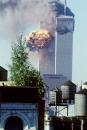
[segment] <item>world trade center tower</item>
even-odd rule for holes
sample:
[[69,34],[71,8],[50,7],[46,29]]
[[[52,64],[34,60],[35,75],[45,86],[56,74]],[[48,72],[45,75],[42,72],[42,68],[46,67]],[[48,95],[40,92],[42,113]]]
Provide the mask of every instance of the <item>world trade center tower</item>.
[[[38,63],[38,68],[42,76],[43,74],[47,79],[47,77],[51,78],[51,82],[52,80],[52,78],[56,78],[58,80],[54,82],[57,82],[57,84],[59,79],[62,84],[62,81],[70,80],[72,80],[72,65],[73,41],[74,23],[74,15],[69,8],[60,2],[61,1],[55,0],[56,1],[52,1],[49,3],[51,6],[51,7],[55,13],[56,14],[54,20],[55,29],[52,33],[52,37],[53,37],[48,47],[45,47],[41,49],[39,49],[38,54],[38,60],[35,60],[36,64]],[[48,29],[50,32],[50,30],[47,25],[46,25],[43,23],[41,23],[40,26],[42,28]],[[32,56],[36,53],[35,51],[33,52],[32,50],[31,54]],[[50,81],[49,79],[48,82]],[[62,79],[63,77],[63,80]]]
[[[59,10],[55,9],[57,12],[58,10],[58,14],[56,14],[55,21],[55,27],[56,25],[55,30],[53,36],[54,37],[50,44],[48,48],[44,48],[41,50],[40,51],[40,56],[39,69],[42,75],[43,74],[50,74],[63,75],[67,77],[67,79],[72,79],[72,63],[73,43],[73,39],[74,23],[74,16],[73,14],[67,6],[66,8],[66,12],[64,13],[62,8],[64,8],[62,4],[58,2],[57,1],[54,5],[54,1],[53,3],[50,3],[57,8],[58,5],[58,9]],[[60,6],[61,8],[60,10],[59,8]],[[43,28],[43,25],[42,26]]]

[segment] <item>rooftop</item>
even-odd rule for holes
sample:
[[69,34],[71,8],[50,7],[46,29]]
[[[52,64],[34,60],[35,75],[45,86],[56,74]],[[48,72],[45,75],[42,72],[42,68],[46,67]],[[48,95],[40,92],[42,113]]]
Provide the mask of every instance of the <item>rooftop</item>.
[[7,71],[7,70],[0,66],[0,71]]
[[[57,16],[61,15],[65,15],[64,14],[65,5],[61,2],[57,0],[51,0],[53,1],[49,2],[50,3],[53,10],[54,11],[55,11]],[[69,7],[66,7],[66,16],[73,16],[74,18],[74,13],[71,11]]]
[[69,80],[67,81],[63,84],[61,85],[66,86],[71,86],[71,87],[75,86],[76,88],[76,85],[71,81]]
[[10,86],[0,86],[0,102],[14,102],[18,103],[21,102],[19,103],[23,102],[27,102],[25,103],[32,102],[38,102],[41,98],[39,95],[38,90],[39,89],[35,87],[31,87],[23,86],[25,87],[18,86],[20,87],[16,86],[15,87],[13,86],[8,87]]
[[87,95],[87,89],[82,89],[75,94],[82,94]]

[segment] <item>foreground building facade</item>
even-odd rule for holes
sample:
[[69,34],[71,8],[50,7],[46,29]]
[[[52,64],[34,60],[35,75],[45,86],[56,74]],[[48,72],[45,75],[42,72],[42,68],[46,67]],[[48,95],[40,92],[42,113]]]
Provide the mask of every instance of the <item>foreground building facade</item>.
[[0,87],[0,130],[18,130],[16,129],[23,130],[43,130],[44,128],[44,102],[38,95],[38,90],[35,88],[29,88],[23,87],[25,88],[17,87],[2,87],[4,86]]

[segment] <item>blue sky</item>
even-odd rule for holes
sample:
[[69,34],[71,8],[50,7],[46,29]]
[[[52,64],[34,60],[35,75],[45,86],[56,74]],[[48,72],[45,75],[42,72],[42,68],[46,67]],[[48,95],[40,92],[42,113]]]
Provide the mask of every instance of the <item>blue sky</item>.
[[[87,0],[81,1],[83,0],[67,0],[67,4],[71,9],[74,12],[75,16],[75,27],[73,43],[73,66],[72,70],[73,72],[73,76],[72,74],[73,78],[72,81],[75,82],[75,83],[80,85],[82,81],[83,82],[87,81],[87,60],[86,62],[87,54],[87,35],[86,37],[87,33],[87,12],[86,14],[87,10]],[[7,69],[8,69],[8,65],[10,61],[11,51],[11,42],[10,38],[7,42],[7,39],[4,38],[4,32],[3,35],[0,36],[0,66],[2,66]]]
[[82,82],[87,81],[87,60],[86,62],[87,56],[87,12],[86,14],[87,10],[87,1],[85,0],[84,1],[80,0],[67,0],[67,2],[69,6],[73,11],[75,14],[75,29],[74,34],[73,49],[73,82],[74,80],[77,84],[81,84],[81,82],[84,83]]

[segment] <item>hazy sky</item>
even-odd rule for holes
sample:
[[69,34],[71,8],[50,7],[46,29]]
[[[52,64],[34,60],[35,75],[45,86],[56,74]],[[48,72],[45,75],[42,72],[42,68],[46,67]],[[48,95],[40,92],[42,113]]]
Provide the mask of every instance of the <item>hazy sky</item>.
[[[81,84],[79,83],[87,81],[87,60],[86,62],[87,56],[87,25],[87,0],[81,1],[83,0],[67,0],[67,4],[71,9],[74,12],[75,16],[75,29],[74,33],[73,48],[73,75],[73,79],[71,80],[77,84]],[[6,16],[6,21],[0,18],[0,27],[2,26],[3,28],[0,28],[0,62],[0,66],[2,66],[7,69],[8,69],[8,65],[10,61],[11,51],[11,43],[13,36],[12,36],[6,35],[10,33],[16,33],[17,29],[15,24],[11,24],[12,31],[11,29],[11,32],[9,28],[9,22],[12,22],[11,19],[7,19],[10,17]],[[16,17],[17,16],[13,17],[11,12],[10,11],[10,16],[12,16],[12,20],[19,24],[20,25],[17,27],[21,28],[19,34],[26,26],[23,26],[23,29],[19,23],[21,23],[15,19]],[[5,2],[9,0],[7,0],[0,0],[0,2]],[[5,10],[3,14],[3,17],[5,17]],[[21,15],[17,13],[16,15],[20,15],[19,16]],[[27,19],[27,15],[26,13],[26,17]],[[24,19],[23,22],[25,22]],[[27,21],[26,24],[28,24]],[[23,0],[26,1],[28,0]],[[23,17],[22,15],[21,17]],[[26,18],[25,20],[27,20]],[[15,26],[15,30],[14,28]],[[21,11],[21,8],[20,9]],[[4,24],[4,27],[3,26]]]
[[73,82],[74,80],[77,84],[79,83],[80,85],[82,81],[82,83],[86,81],[87,81],[87,60],[86,62],[87,56],[87,12],[86,14],[87,10],[87,0],[81,1],[83,0],[67,0],[67,2],[69,6],[73,11],[75,14],[75,30],[74,34],[73,49]]

